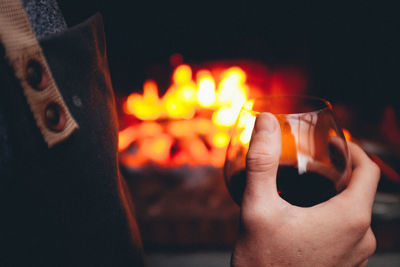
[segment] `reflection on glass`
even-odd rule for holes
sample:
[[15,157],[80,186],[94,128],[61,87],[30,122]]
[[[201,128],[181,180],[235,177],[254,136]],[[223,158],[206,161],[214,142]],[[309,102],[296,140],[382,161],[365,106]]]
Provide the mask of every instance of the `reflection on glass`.
[[282,136],[282,152],[279,164],[277,180],[278,191],[281,197],[290,203],[299,206],[312,206],[327,200],[338,193],[345,187],[350,171],[350,162],[346,142],[341,131],[336,124],[331,106],[327,101],[318,98],[299,96],[272,96],[255,100],[252,107],[243,107],[240,113],[228,148],[224,172],[227,185],[233,199],[240,205],[246,181],[246,168],[245,164],[248,147],[254,125],[255,119],[260,112],[270,112],[276,116],[280,124]]

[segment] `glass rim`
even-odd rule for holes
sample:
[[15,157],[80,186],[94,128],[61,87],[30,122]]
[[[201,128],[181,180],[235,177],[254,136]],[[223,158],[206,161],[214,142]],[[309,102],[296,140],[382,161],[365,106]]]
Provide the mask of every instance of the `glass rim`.
[[[297,115],[308,114],[317,112],[318,113],[327,109],[331,110],[332,111],[333,109],[331,103],[327,100],[323,98],[315,96],[303,95],[266,95],[264,96],[259,97],[249,100],[253,100],[254,102],[258,101],[262,101],[267,99],[280,98],[284,98],[301,99],[317,101],[325,106],[321,108],[317,108],[311,111],[307,112],[284,113],[275,113],[269,112],[275,115]],[[259,111],[251,109],[246,108],[244,104],[241,109],[254,114],[260,114],[268,111]]]

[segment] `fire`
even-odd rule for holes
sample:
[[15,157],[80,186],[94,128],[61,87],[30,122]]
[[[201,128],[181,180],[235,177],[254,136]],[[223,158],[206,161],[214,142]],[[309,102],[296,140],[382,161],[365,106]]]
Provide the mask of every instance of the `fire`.
[[[345,139],[345,140],[350,141],[352,140],[352,136],[348,129],[343,128],[342,131],[343,135]],[[337,134],[335,130],[331,129],[329,132],[329,135],[332,136],[337,136]]]
[[198,74],[198,82],[197,84],[198,88],[197,95],[198,103],[201,107],[208,108],[212,106],[215,103],[216,99],[216,95],[215,91],[216,87],[214,79],[209,72],[205,71],[200,71]]
[[238,127],[240,127],[245,128],[239,136],[239,139],[241,143],[245,144],[249,144],[254,126],[255,122],[255,116],[251,114],[247,114],[247,115],[242,117],[240,121],[238,123]]
[[119,151],[124,150],[136,139],[137,132],[135,128],[131,126],[119,132],[118,147]]
[[236,107],[222,107],[217,111],[213,114],[212,119],[215,124],[219,126],[227,126],[225,127],[233,126],[240,111],[240,108]]
[[124,109],[126,113],[135,115],[138,118],[144,120],[155,120],[159,118],[162,113],[160,104],[161,102],[158,95],[158,89],[157,85],[154,81],[150,80],[144,84],[143,89],[143,96],[138,94],[131,94],[128,98],[125,104],[125,108]]
[[161,135],[151,138],[145,138],[140,148],[140,150],[145,157],[158,163],[162,163],[169,159],[169,152],[171,147],[173,143],[173,141],[172,137],[166,134],[159,134]]
[[186,65],[179,65],[175,70],[173,76],[173,80],[175,84],[186,84],[191,82],[192,78],[192,70],[190,66]]
[[[130,126],[120,131],[118,147],[119,151],[130,151],[125,155],[121,155],[123,164],[133,167],[137,167],[152,161],[164,166],[178,166],[184,164],[209,164],[219,167],[223,165],[225,150],[229,142],[230,130],[236,120],[243,105],[251,111],[253,101],[248,99],[249,87],[246,74],[241,68],[234,66],[227,69],[217,77],[210,70],[202,69],[194,73],[189,65],[183,64],[176,67],[172,76],[172,83],[162,97],[159,96],[157,83],[152,80],[146,81],[143,86],[143,94],[134,93],[128,96],[124,103],[123,110],[127,115],[132,115],[143,122]],[[240,137],[241,143],[248,144],[256,117],[250,114],[243,118],[239,125],[243,132]]]
[[345,138],[347,141],[351,141],[352,139],[351,135],[349,131],[350,130],[344,129],[343,128],[343,133]]
[[212,139],[212,143],[217,147],[223,148],[227,146],[229,142],[229,137],[227,133],[223,132],[219,132],[215,134]]

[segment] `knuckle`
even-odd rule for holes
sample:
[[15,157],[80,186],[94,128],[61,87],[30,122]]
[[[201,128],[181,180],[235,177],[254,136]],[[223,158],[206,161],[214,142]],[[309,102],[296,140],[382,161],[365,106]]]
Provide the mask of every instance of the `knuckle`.
[[258,228],[266,222],[266,217],[261,214],[259,214],[255,212],[242,212],[242,221],[243,225],[246,230],[256,229]]
[[264,152],[253,151],[248,153],[246,160],[247,167],[249,171],[258,171],[256,172],[265,171],[271,169],[275,164],[275,159],[273,155],[265,152]]
[[373,231],[369,231],[366,235],[364,241],[364,242],[362,245],[362,253],[364,256],[364,258],[367,258],[374,254],[376,250],[377,246],[377,242],[375,236],[372,232]]
[[245,227],[245,228],[250,229],[260,228],[261,226],[265,226],[270,224],[271,223],[277,223],[277,216],[275,216],[273,211],[263,206],[259,205],[255,205],[248,209],[242,209],[241,213],[242,217],[242,221]]
[[353,218],[351,223],[349,225],[353,233],[357,234],[361,236],[365,235],[369,228],[371,223],[371,217],[365,214],[361,214],[355,215],[353,213]]
[[250,208],[252,209],[243,209],[242,212],[242,218],[244,223],[250,225],[258,224],[267,220],[267,217],[265,213],[262,209],[255,207]]
[[370,256],[374,254],[376,250],[377,246],[377,243],[375,235],[371,232],[371,235],[370,233],[369,238],[366,250],[368,256]]

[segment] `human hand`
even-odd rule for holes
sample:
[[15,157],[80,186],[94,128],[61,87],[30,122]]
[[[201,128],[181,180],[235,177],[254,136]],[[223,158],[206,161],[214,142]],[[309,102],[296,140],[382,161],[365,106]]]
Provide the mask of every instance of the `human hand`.
[[368,257],[373,254],[376,248],[376,242],[375,237],[370,227],[372,207],[376,190],[380,175],[380,170],[357,145],[349,142],[349,148],[353,164],[352,176],[346,189],[339,194],[327,201],[313,207],[305,208],[293,206],[278,196],[276,184],[276,177],[279,159],[281,152],[281,136],[279,124],[274,116],[264,112],[258,116],[255,126],[247,157],[247,179],[241,207],[241,228],[232,257],[232,266],[325,266],[366,266]]

